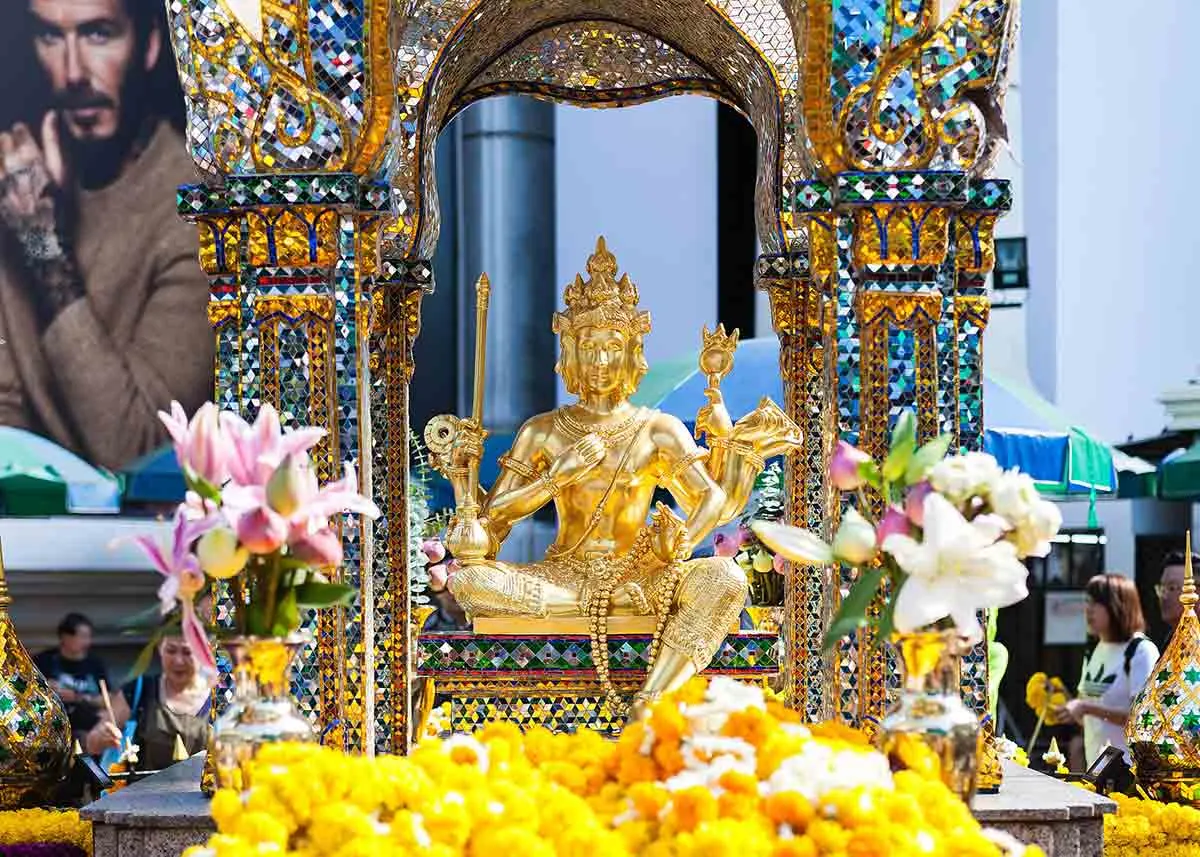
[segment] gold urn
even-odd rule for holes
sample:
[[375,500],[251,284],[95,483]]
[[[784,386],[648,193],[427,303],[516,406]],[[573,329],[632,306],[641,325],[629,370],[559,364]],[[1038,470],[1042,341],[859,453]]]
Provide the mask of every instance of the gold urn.
[[1189,532],[1187,539],[1187,560],[1184,586],[1181,598],[1183,613],[1169,644],[1151,673],[1149,680],[1134,700],[1126,727],[1126,734],[1138,783],[1153,799],[1200,805],[1200,623],[1194,610],[1198,600],[1191,561],[1191,540]]
[[11,602],[5,578],[2,554],[0,554],[0,811],[49,803],[65,775],[70,761],[72,744],[69,720],[59,698],[36,667],[18,638],[7,610]]

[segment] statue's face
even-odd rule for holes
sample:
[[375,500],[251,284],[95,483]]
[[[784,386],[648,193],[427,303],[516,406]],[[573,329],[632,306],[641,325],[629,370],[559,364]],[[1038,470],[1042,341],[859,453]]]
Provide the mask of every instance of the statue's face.
[[620,391],[625,380],[627,371],[627,341],[623,332],[610,328],[586,327],[579,331],[576,346],[580,381],[584,389],[594,394],[607,395]]

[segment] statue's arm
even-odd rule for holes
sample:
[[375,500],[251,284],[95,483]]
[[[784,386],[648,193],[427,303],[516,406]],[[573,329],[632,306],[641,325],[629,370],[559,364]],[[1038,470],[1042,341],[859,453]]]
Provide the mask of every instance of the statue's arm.
[[662,470],[661,484],[668,490],[687,515],[686,525],[691,549],[702,543],[720,522],[722,510],[726,504],[726,494],[708,472],[705,462],[708,451],[698,446],[681,421],[663,413],[656,418],[654,433]]
[[518,432],[512,448],[500,461],[500,475],[488,493],[483,505],[483,514],[490,520],[490,529],[495,533],[507,533],[512,525],[536,512],[556,495],[559,487],[550,473],[551,469],[544,455],[550,421],[544,415],[527,421]]

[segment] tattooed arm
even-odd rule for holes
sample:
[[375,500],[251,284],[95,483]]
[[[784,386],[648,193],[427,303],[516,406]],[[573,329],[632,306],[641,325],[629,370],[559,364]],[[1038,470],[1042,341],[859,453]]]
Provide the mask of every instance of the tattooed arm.
[[23,251],[26,265],[34,281],[30,296],[40,328],[44,331],[68,305],[85,296],[84,286],[71,247],[69,221],[70,207],[66,190],[65,169],[58,133],[56,115],[52,112],[46,115],[42,125],[43,148],[39,147],[30,129],[20,122],[8,132],[0,133],[0,218],[12,233]]

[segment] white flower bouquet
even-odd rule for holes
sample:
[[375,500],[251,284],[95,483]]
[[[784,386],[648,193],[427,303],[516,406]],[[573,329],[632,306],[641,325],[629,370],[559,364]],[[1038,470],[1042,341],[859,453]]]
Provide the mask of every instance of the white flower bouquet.
[[[857,506],[846,507],[832,545],[812,533],[791,526],[759,521],[751,526],[760,540],[787,559],[801,565],[843,564],[858,569],[857,581],[844,596],[824,642],[830,649],[839,639],[871,623],[882,641],[896,631],[907,633],[950,621],[971,642],[981,639],[977,611],[1011,605],[1027,596],[1025,557],[1046,555],[1062,523],[1058,507],[1040,497],[1030,476],[1016,470],[1004,471],[990,454],[974,452],[946,457],[952,439],[945,435],[917,447],[915,418],[910,411],[900,416],[883,463],[842,440],[831,461],[830,478],[841,491],[856,492]],[[868,610],[886,580],[890,584],[884,609],[874,618]],[[880,517],[871,514],[867,491],[882,499],[883,513]]]

